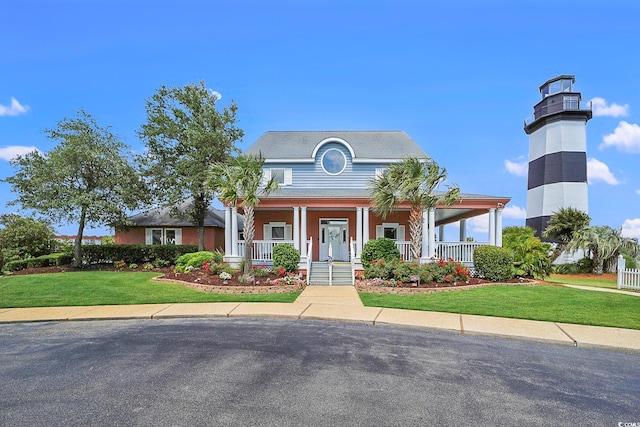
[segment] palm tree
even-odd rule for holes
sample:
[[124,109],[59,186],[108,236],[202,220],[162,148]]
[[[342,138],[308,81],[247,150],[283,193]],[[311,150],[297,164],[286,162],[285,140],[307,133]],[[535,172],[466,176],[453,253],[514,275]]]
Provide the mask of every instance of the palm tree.
[[263,155],[253,156],[246,156],[242,155],[233,159],[230,164],[217,161],[212,167],[212,176],[210,180],[210,184],[218,194],[218,198],[226,205],[236,206],[239,201],[243,210],[245,249],[245,259],[244,272],[249,273],[252,269],[253,247],[253,241],[255,234],[254,210],[260,201],[259,196],[265,196],[278,189],[280,185],[272,178],[263,185],[262,172],[264,161]]
[[593,261],[593,272],[596,274],[603,274],[606,265],[608,270],[615,265],[618,256],[623,249],[633,243],[633,239],[625,238],[621,236],[621,230],[615,230],[608,226],[589,226],[575,232],[573,238],[566,247],[566,249],[573,252],[579,248],[581,248],[590,253]]
[[379,177],[370,182],[371,197],[374,205],[374,212],[384,219],[402,202],[407,201],[411,204],[409,220],[412,259],[416,261],[420,258],[422,247],[423,210],[434,208],[439,205],[449,206],[460,199],[460,188],[455,185],[447,186],[447,192],[435,191],[437,187],[443,183],[447,176],[445,168],[440,168],[436,162],[428,159],[407,158],[400,162],[391,164],[387,170]]
[[543,237],[557,243],[551,256],[551,264],[562,254],[567,245],[572,239],[575,232],[589,226],[590,218],[588,214],[572,207],[558,209],[560,210],[554,212],[546,228],[542,234]]

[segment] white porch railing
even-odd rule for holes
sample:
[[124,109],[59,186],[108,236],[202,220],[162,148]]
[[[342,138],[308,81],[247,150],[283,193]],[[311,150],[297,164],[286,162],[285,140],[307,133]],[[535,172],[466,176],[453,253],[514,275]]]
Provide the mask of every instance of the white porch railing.
[[[293,246],[293,240],[253,240],[253,261],[273,262],[273,247],[279,244],[289,244]],[[244,257],[246,249],[246,241],[238,241],[238,255]]]
[[626,269],[626,261],[622,256],[618,256],[618,266],[617,289],[625,289],[640,290],[640,269]]
[[[436,245],[436,258],[448,260],[450,258],[458,262],[469,264],[473,264],[473,251],[478,247],[487,245],[489,243],[471,242],[438,242]],[[293,245],[293,240],[253,240],[253,260],[263,262],[273,262],[273,247],[279,244],[288,244]],[[408,261],[412,259],[411,254],[411,245],[410,241],[396,241],[396,245],[400,252],[402,260]],[[312,257],[312,239],[309,239],[301,250],[301,257],[307,257],[307,271],[310,272],[310,265]],[[353,264],[355,257],[357,245],[357,240],[350,239],[349,248],[349,258]],[[238,241],[238,255],[244,257],[245,255],[245,241]]]
[[473,262],[473,258],[474,250],[479,247],[488,245],[488,243],[472,242],[440,242],[436,244],[436,258],[447,260],[452,259],[457,262],[472,264]]
[[407,261],[411,260],[412,259],[411,252],[411,242],[409,241],[396,241],[395,243],[399,250],[400,254],[402,260]]
[[310,281],[311,267],[312,253],[313,239],[314,238],[310,237],[307,243],[307,247],[306,272],[307,272],[306,279],[307,280],[306,284],[309,285]]

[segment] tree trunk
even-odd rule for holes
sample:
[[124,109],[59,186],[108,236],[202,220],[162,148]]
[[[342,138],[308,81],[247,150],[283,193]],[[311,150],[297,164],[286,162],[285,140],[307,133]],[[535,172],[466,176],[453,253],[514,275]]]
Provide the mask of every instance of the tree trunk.
[[207,206],[203,197],[202,196],[198,196],[194,198],[194,205],[198,229],[198,251],[205,251],[204,240],[205,232],[204,223],[207,212]]
[[418,208],[412,208],[410,213],[409,222],[411,245],[411,251],[412,261],[419,261],[421,256],[422,248],[423,215],[423,211]]
[[243,216],[244,220],[244,230],[243,230],[245,241],[245,260],[244,273],[246,274],[252,272],[253,245],[253,241],[255,233],[254,214],[254,210],[253,206],[243,206],[244,214]]
[[564,250],[566,246],[566,244],[562,243],[556,243],[556,245],[550,259],[550,263],[552,263],[561,255]]
[[74,256],[73,267],[78,268],[82,267],[83,256],[82,243],[83,238],[83,234],[86,218],[86,208],[83,206],[81,210],[78,229],[74,243]]

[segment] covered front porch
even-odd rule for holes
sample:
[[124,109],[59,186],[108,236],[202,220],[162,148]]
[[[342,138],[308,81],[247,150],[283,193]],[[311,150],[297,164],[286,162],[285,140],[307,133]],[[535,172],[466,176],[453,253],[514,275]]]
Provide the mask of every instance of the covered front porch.
[[[307,270],[310,262],[328,260],[330,253],[333,260],[351,262],[355,267],[359,264],[364,245],[371,239],[386,237],[394,240],[403,260],[411,260],[409,229],[409,206],[400,206],[398,210],[384,219],[377,216],[367,200],[329,200],[309,199],[303,206],[300,200],[267,199],[255,211],[255,221],[256,231],[252,249],[255,264],[273,264],[273,247],[278,244],[290,244],[301,252],[300,269]],[[489,245],[502,246],[502,210],[508,199],[473,199],[468,197],[452,207],[424,210],[423,215],[421,263],[435,259],[451,259],[471,266],[473,262],[473,251],[479,246]],[[225,213],[226,224],[231,225],[225,228],[225,259],[230,263],[240,263],[246,252],[246,243],[238,233],[237,215],[238,207],[226,207]],[[481,215],[488,213],[488,240],[483,242],[467,241],[467,219]],[[456,239],[445,240],[444,225],[459,223],[459,234]]]

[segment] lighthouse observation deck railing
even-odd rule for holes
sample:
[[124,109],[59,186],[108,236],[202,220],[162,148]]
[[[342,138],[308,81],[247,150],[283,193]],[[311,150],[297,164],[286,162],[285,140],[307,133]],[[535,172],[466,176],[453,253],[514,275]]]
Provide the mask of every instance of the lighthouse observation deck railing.
[[579,97],[567,95],[564,98],[552,103],[543,104],[539,104],[534,108],[534,113],[525,119],[525,125],[529,125],[539,118],[552,114],[564,111],[592,111],[592,101],[579,101]]

